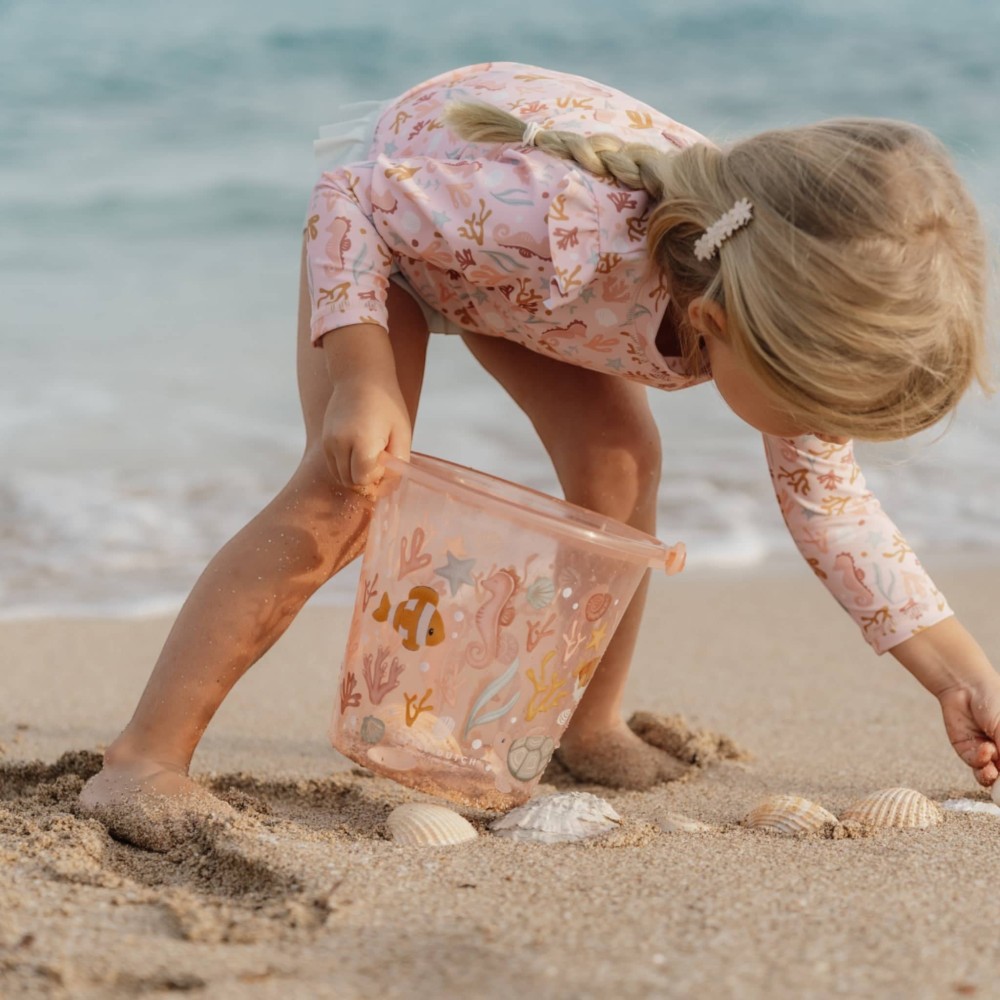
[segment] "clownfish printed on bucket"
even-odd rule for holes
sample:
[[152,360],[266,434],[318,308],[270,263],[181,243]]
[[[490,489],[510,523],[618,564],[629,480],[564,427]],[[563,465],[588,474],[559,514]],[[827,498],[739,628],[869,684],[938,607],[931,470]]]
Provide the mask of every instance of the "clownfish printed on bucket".
[[[445,629],[443,619],[437,608],[440,594],[429,586],[416,586],[411,589],[407,598],[396,606],[391,625],[403,638],[403,647],[416,652],[423,646],[436,646],[445,639]],[[372,614],[375,621],[387,622],[391,608],[391,601],[387,591]]]

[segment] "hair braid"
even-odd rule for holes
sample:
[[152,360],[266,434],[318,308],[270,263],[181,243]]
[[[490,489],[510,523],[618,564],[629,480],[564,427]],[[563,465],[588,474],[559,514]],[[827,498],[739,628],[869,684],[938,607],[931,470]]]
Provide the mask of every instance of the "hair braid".
[[[663,196],[664,184],[659,167],[667,154],[649,145],[641,143],[628,143],[609,133],[599,133],[588,136],[565,130],[547,129],[538,133],[534,145],[551,154],[573,162],[596,176],[613,178],[630,189],[644,190],[657,201]],[[526,122],[501,108],[486,103],[457,101],[449,103],[445,115],[446,122],[463,138],[473,142],[516,143],[522,141]]]

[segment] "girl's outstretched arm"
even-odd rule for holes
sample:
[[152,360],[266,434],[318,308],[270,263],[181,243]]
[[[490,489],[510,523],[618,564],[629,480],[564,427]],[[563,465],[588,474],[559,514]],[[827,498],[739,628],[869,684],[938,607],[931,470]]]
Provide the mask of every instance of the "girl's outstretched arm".
[[830,443],[811,435],[788,439],[765,436],[765,445],[778,502],[793,538],[812,569],[862,629],[863,635],[878,653],[891,652],[941,703],[946,731],[955,750],[983,785],[993,785],[1000,771],[1000,677],[981,648],[956,618],[904,539],[865,484],[850,443]]
[[957,753],[972,770],[978,783],[989,786],[996,781],[1000,772],[1000,675],[991,665],[984,651],[957,619],[952,617],[931,626],[892,648],[890,652],[924,687],[939,699],[949,740]]
[[811,434],[788,439],[764,435],[765,450],[779,507],[795,543],[817,577],[858,624],[866,641],[881,654],[953,613],[899,530],[868,488],[855,458],[851,441],[833,442]]

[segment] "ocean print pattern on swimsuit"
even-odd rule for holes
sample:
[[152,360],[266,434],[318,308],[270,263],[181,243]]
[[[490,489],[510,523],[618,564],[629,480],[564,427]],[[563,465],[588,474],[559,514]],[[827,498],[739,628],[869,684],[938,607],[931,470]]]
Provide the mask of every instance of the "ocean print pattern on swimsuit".
[[602,372],[619,373],[659,388],[674,389],[695,383],[677,359],[663,359],[654,342],[668,300],[665,282],[647,267],[645,236],[648,196],[596,177],[535,147],[470,143],[456,137],[443,122],[445,106],[450,100],[467,99],[494,103],[541,125],[583,132],[610,131],[629,141],[643,141],[669,150],[708,140],[621,92],[584,79],[513,64],[485,64],[443,75],[406,93],[385,112],[376,130],[369,160],[323,174],[313,193],[306,226],[314,342],[336,327],[365,321],[387,326],[385,303],[388,275],[397,268],[421,298],[464,330],[511,339],[536,351]]
[[765,435],[765,449],[779,506],[791,534],[807,563],[861,628],[865,639],[880,653],[952,613],[943,595],[938,591],[907,542],[882,509],[876,497],[867,488],[850,443],[835,444],[813,436],[778,438]]
[[[377,125],[368,159],[323,174],[313,190],[306,224],[307,271],[312,307],[312,341],[339,327],[365,321],[387,327],[386,299],[389,275],[398,270],[426,303],[466,331],[505,338],[559,360],[671,391],[707,380],[710,375],[691,376],[680,359],[663,357],[654,342],[669,299],[664,281],[646,266],[646,195],[595,176],[540,149],[519,145],[465,142],[449,130],[442,119],[447,102],[460,98],[491,102],[543,127],[613,134],[670,150],[709,140],[628,95],[586,79],[518,64],[492,63],[451,71],[411,90],[390,105]],[[834,446],[810,436],[788,440],[765,436],[765,447],[779,504],[794,541],[817,575],[858,624],[866,640],[880,653],[953,613],[864,482],[849,446]]]

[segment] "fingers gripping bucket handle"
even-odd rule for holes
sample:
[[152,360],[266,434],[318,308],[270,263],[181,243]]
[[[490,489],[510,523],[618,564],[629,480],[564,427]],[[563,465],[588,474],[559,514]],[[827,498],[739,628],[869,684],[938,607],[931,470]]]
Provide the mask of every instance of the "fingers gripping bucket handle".
[[645,571],[651,567],[675,574],[684,567],[684,550],[591,511],[477,471],[414,453],[409,464],[388,457],[372,517],[331,732],[333,746],[356,762],[407,785],[482,808],[506,808],[529,798]]

